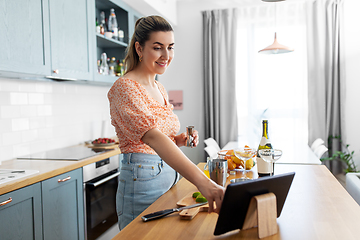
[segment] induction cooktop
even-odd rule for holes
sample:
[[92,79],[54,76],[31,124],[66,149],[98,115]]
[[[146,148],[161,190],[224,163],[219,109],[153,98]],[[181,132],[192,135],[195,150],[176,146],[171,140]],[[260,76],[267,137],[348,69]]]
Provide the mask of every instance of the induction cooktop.
[[73,146],[71,147],[61,148],[33,154],[25,155],[26,156],[17,157],[17,159],[36,160],[67,160],[76,161],[91,157],[97,155],[106,151],[109,151],[109,149],[101,150],[96,150],[96,151],[91,148],[90,148],[83,146]]

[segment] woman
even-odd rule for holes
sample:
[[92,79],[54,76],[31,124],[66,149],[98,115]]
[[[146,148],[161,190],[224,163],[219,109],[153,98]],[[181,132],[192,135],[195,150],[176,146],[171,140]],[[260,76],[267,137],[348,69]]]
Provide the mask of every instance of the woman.
[[[209,202],[209,212],[219,212],[224,192],[224,188],[211,181],[196,165],[187,158],[179,148],[186,144],[186,133],[176,135],[180,129],[180,124],[177,117],[173,112],[173,106],[169,103],[167,94],[162,84],[155,80],[156,74],[163,74],[174,57],[174,36],[172,27],[166,20],[158,16],[141,17],[136,23],[135,30],[128,48],[125,62],[127,69],[126,73],[114,83],[108,94],[112,124],[115,128],[119,141],[119,146],[123,156],[119,184],[117,194],[117,209],[119,228],[122,229],[158,198],[175,184],[177,180],[177,172],[194,184]],[[198,145],[198,133],[194,130],[194,146]],[[217,207],[213,206],[214,200]]]

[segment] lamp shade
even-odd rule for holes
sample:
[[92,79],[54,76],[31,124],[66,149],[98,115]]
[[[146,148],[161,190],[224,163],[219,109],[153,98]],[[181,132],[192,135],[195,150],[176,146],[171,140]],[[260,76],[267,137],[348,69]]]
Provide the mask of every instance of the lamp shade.
[[286,1],[284,0],[263,0],[261,1],[268,2],[273,2]]
[[259,53],[268,54],[275,54],[286,53],[294,51],[294,49],[292,49],[286,46],[279,43],[278,43],[276,35],[276,31],[275,34],[275,38],[273,43],[267,47],[259,51]]

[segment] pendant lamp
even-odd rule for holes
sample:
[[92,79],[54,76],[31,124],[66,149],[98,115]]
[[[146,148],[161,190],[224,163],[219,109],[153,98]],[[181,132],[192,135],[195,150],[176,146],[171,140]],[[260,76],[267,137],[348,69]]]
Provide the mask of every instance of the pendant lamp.
[[[295,50],[293,49],[281,44],[277,41],[277,36],[275,31],[275,35],[274,42],[270,45],[263,49],[259,51],[258,52],[258,53],[269,54],[277,54],[293,52]],[[283,0],[263,0],[261,1],[268,2],[272,2],[285,1]],[[275,26],[276,24],[276,6],[275,8]]]
[[277,40],[276,31],[275,34],[274,42],[270,45],[263,49],[259,51],[259,53],[268,54],[275,54],[286,53],[294,51],[294,49],[292,49],[284,45],[280,44]]

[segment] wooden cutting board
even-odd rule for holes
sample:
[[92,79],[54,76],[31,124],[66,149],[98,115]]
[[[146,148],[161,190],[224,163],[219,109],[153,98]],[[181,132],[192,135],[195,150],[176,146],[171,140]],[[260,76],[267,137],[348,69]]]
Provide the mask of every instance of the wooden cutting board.
[[[210,205],[206,204],[202,206],[189,209],[186,209],[180,212],[179,215],[181,219],[190,220],[194,218],[199,212],[207,212]],[[180,207],[187,206],[191,205],[196,204],[195,198],[192,198],[191,194],[190,196],[186,196],[182,199],[177,202],[177,205]]]

